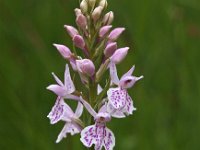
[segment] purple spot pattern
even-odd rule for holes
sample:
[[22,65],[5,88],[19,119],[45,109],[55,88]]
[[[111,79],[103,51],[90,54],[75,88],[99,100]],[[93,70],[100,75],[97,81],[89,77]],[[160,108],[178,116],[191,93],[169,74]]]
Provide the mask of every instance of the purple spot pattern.
[[112,88],[114,89],[109,89],[108,94],[108,98],[115,109],[119,109],[124,107],[126,103],[127,91],[119,88]]
[[95,144],[95,150],[101,150],[102,148],[102,146],[104,146],[106,150],[110,150],[113,148],[110,146],[114,145],[112,136],[114,136],[111,131],[107,128],[106,127],[104,123],[96,123],[96,124],[85,128],[82,132],[81,137],[82,135],[81,139],[85,146],[90,147],[93,145],[91,144]]
[[51,124],[54,124],[61,120],[63,115],[64,115],[64,104],[61,102],[63,102],[61,98],[58,98],[56,101],[56,102],[48,116],[50,120]]

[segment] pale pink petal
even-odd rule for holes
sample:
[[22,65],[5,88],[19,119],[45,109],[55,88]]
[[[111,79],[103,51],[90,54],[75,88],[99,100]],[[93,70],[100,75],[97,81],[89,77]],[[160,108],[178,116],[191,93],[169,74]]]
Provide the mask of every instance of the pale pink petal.
[[79,101],[75,112],[75,116],[78,118],[82,115],[83,111],[83,106]]
[[88,102],[87,102],[81,97],[80,96],[80,100],[88,111],[91,115],[95,118],[97,114],[95,111]]
[[67,92],[67,94],[70,94],[74,92],[75,91],[75,87],[70,75],[69,67],[67,63],[66,65],[65,72],[65,82],[64,82]]
[[133,114],[133,110],[134,111],[137,109],[133,106],[133,102],[131,97],[127,94],[126,103],[125,107],[124,108],[126,114],[129,115]]
[[62,130],[58,136],[57,141],[56,139],[56,143],[59,143],[62,139],[67,137],[67,133],[71,133],[69,134],[74,135],[80,133],[79,129],[76,128],[76,125],[75,127],[73,123],[66,123]]
[[67,92],[65,88],[66,87],[64,87],[54,84],[55,85],[51,85],[47,87],[47,89],[53,92],[57,95],[63,97],[67,94]]
[[112,27],[111,25],[109,25],[101,27],[99,33],[99,37],[101,37],[101,38],[105,36],[110,30]]
[[131,76],[133,73],[135,69],[135,66],[133,66],[130,70],[121,77],[121,79],[127,76]]
[[98,96],[103,90],[101,86],[98,84],[97,91]]
[[97,124],[93,125],[92,125],[85,128],[81,131],[81,139],[80,139],[83,144],[87,147],[91,147],[94,143],[95,145],[95,150],[99,150],[100,147],[101,149],[103,142],[104,134],[105,130],[105,126],[100,125],[100,126]]
[[129,47],[127,47],[123,48],[117,49],[111,57],[110,59],[111,61],[112,62],[116,64],[118,64],[122,62],[127,55],[128,53]]
[[114,41],[118,39],[121,34],[122,34],[125,29],[126,28],[115,28],[115,29],[111,31],[110,35],[108,36],[109,40]]
[[119,88],[110,88],[107,92],[108,99],[111,104],[112,104],[115,109],[119,109],[124,107],[126,102],[126,97],[127,91]]
[[67,31],[68,33],[71,37],[72,38],[76,35],[78,34],[78,30],[72,26],[64,25],[64,27]]
[[50,123],[53,124],[57,123],[58,121],[62,120],[62,119],[64,115],[65,110],[64,109],[64,100],[59,97],[58,97],[55,104],[52,109],[51,111],[47,117],[50,119]]
[[103,144],[105,148],[105,150],[113,150],[113,149],[115,145],[115,137],[113,133],[110,129],[106,128],[105,130],[104,137],[104,144]]
[[118,85],[119,83],[119,79],[117,73],[116,65],[115,64],[111,62],[110,65],[110,74],[111,80],[114,84]]
[[52,73],[53,76],[56,81],[60,86],[64,86],[64,85],[60,79],[54,74],[56,73]]
[[112,117],[117,118],[122,118],[126,117],[126,116],[122,110],[123,109],[119,110],[115,109],[111,103],[109,102],[108,101],[107,108],[107,112],[110,113]]
[[121,79],[119,84],[121,88],[126,89],[130,88],[139,80],[143,78],[143,76],[139,77],[131,76],[126,76]]

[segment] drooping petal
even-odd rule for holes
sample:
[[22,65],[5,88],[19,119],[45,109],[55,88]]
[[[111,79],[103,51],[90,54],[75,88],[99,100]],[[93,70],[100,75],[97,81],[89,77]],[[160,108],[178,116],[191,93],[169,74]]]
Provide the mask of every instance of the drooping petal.
[[104,144],[105,150],[113,150],[113,149],[115,145],[115,137],[113,133],[110,129],[106,128],[105,130],[104,137]]
[[80,100],[88,111],[95,119],[97,114],[95,111],[88,102],[87,102],[81,97],[80,96]]
[[128,72],[124,74],[121,78],[122,79],[127,76],[131,76],[133,73],[135,69],[135,66],[133,66]]
[[109,102],[108,101],[107,107],[107,111],[112,117],[117,118],[122,118],[126,117],[126,116],[122,110],[118,110],[113,107],[113,105]]
[[80,132],[73,123],[66,123],[63,128],[59,135],[58,136],[57,141],[56,139],[56,143],[59,143],[62,139],[67,137],[67,133],[71,133],[69,134],[74,135]]
[[115,109],[119,109],[124,107],[126,102],[126,97],[127,91],[119,88],[110,88],[107,92],[108,99],[111,104],[112,104]]
[[128,115],[132,115],[134,113],[132,112],[136,110],[136,109],[133,104],[133,101],[131,97],[127,94],[126,100],[126,104],[124,108],[126,114]]
[[50,123],[53,124],[57,123],[59,121],[63,118],[65,110],[64,109],[64,100],[62,98],[58,97],[55,104],[52,109],[51,111],[47,117],[50,119]]
[[53,92],[57,95],[63,97],[67,94],[67,92],[65,88],[65,87],[60,86],[55,84],[48,86],[47,89]]
[[56,73],[52,73],[53,76],[56,81],[60,86],[64,86],[64,85],[60,79],[54,74]]
[[75,87],[73,81],[72,81],[70,73],[68,64],[66,64],[65,73],[65,82],[64,82],[67,92],[67,94],[70,94],[74,92],[75,91]]
[[92,125],[85,128],[81,131],[81,139],[80,139],[83,144],[87,147],[91,147],[94,143],[95,145],[95,150],[101,150],[98,148],[101,148],[103,143],[103,140],[105,128],[104,124],[102,127],[100,124],[100,126],[97,124],[93,125]]
[[83,106],[79,101],[75,112],[75,116],[78,118],[82,115],[83,110]]
[[116,65],[115,64],[111,62],[110,65],[110,74],[111,80],[114,84],[118,85],[119,83],[119,79],[117,73]]

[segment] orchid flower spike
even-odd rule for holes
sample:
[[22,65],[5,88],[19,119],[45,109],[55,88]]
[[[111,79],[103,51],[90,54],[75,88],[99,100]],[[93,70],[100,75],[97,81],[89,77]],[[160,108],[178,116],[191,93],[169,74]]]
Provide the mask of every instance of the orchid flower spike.
[[52,74],[57,83],[58,84],[53,84],[47,87],[47,89],[53,92],[58,96],[64,98],[70,98],[74,96],[70,95],[75,91],[75,87],[73,82],[71,78],[68,64],[66,64],[66,66],[64,76],[65,80],[64,78],[64,83],[62,83],[60,79],[53,73]]
[[115,137],[112,131],[106,127],[106,123],[110,121],[111,121],[111,117],[109,113],[107,113],[106,109],[106,105],[103,105],[100,109],[98,113],[96,113],[92,107],[81,97],[80,96],[80,100],[92,116],[94,117],[95,123],[94,125],[91,125],[85,128],[81,131],[81,141],[85,146],[89,148],[90,147],[94,144],[95,146],[95,150],[101,150],[103,147],[107,150],[113,150],[113,149],[115,145]]
[[[138,77],[132,76],[132,74],[135,68],[134,66],[125,74],[122,76],[120,80],[119,79],[117,73],[116,65],[113,63],[111,63],[110,66],[110,74],[112,82],[118,87],[114,88],[110,88],[107,92],[108,99],[108,103],[107,108],[108,112],[120,112],[125,114],[128,115],[132,114],[134,110],[136,110],[137,109],[133,106],[133,102],[132,99],[129,95],[127,91],[127,89],[132,87],[135,83],[137,81],[143,78],[143,76]],[[117,116],[116,115],[112,117],[116,117],[119,118],[123,117],[123,115]],[[125,115],[124,116],[125,118]]]
[[78,118],[81,117],[83,110],[83,105],[79,102],[77,106],[76,110],[74,113],[72,110],[67,104],[63,102],[63,112],[64,112],[62,116],[61,115],[61,120],[65,121],[65,124],[56,141],[56,143],[58,143],[64,138],[66,138],[68,133],[72,135],[72,136],[76,134],[80,133],[83,127],[81,120]]

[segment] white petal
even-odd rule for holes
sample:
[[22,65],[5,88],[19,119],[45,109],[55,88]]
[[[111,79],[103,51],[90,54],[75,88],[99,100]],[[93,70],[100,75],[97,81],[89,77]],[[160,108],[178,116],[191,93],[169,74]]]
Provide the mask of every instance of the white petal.
[[95,111],[88,102],[87,102],[81,97],[80,96],[80,100],[88,111],[95,119],[97,114]]
[[71,133],[69,134],[74,135],[80,132],[73,123],[66,123],[62,130],[58,136],[57,141],[56,139],[56,143],[59,143],[62,139],[67,137],[67,133]]
[[104,144],[105,150],[113,150],[113,149],[115,145],[115,137],[113,133],[110,129],[106,128],[105,131]]
[[103,90],[101,86],[100,85],[99,83],[97,89],[97,94],[99,95]]
[[68,64],[66,64],[65,73],[65,82],[64,83],[67,90],[67,93],[70,94],[74,92],[75,91],[75,87],[73,81],[72,81],[70,73]]
[[113,107],[111,103],[110,105],[110,102],[108,102],[107,107],[107,112],[111,114],[112,117],[117,118],[122,118],[126,117],[126,116],[122,110],[118,110]]
[[119,79],[117,73],[116,65],[115,64],[111,62],[110,65],[110,74],[111,80],[114,84],[118,85],[119,83]]
[[121,77],[121,79],[127,76],[131,76],[133,73],[135,69],[135,66],[133,66],[130,70]]
[[56,73],[52,73],[53,76],[56,81],[60,86],[64,86],[64,85],[60,79],[54,74]]
[[78,118],[82,115],[83,111],[83,106],[79,101],[75,112],[75,116]]
[[58,97],[55,104],[52,109],[48,116],[46,116],[50,119],[50,123],[53,124],[57,123],[59,121],[63,118],[65,110],[64,112],[64,100],[59,97]]
[[66,95],[66,89],[64,87],[54,84],[49,86],[48,85],[47,89],[53,92],[57,95],[63,97]]
[[127,115],[132,115],[133,114],[133,110],[134,111],[137,109],[133,106],[133,102],[131,97],[127,94],[126,103],[126,104],[124,109]]
[[124,107],[125,106],[126,98],[127,91],[123,89],[117,88],[110,88],[107,92],[108,99],[111,104],[112,104],[115,109],[120,109]]

